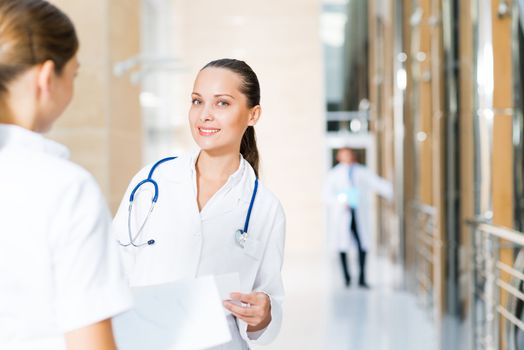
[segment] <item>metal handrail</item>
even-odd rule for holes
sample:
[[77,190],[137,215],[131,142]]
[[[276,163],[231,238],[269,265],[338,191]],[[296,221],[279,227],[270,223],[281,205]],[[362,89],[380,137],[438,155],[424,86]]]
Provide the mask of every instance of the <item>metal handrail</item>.
[[488,233],[497,237],[519,245],[524,247],[524,233],[508,228],[501,226],[486,223],[482,221],[468,220],[467,223],[471,225],[475,225],[479,231],[482,231]]
[[[472,228],[473,232],[471,243],[472,255],[472,284],[471,295],[472,299],[471,314],[471,327],[473,338],[472,344],[474,349],[485,349],[494,350],[499,349],[502,342],[502,337],[505,337],[506,349],[513,350],[516,346],[513,338],[516,327],[524,332],[523,314],[517,315],[518,304],[524,304],[524,291],[522,285],[524,281],[524,259],[524,234],[515,230],[478,220],[470,220],[466,222]],[[520,251],[511,264],[500,260],[500,251],[505,248],[511,248]],[[501,277],[504,272],[511,280],[505,280]],[[507,302],[503,303],[501,295],[507,296]],[[500,325],[501,320],[505,324],[503,329]]]
[[524,280],[524,274],[505,264],[501,262],[498,262],[497,264],[497,268],[509,274],[510,274],[516,278],[523,280]]

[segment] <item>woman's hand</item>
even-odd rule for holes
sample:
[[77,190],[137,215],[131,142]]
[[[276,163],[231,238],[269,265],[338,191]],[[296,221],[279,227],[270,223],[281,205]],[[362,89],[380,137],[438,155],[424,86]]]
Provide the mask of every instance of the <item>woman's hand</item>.
[[260,292],[253,292],[248,294],[236,293],[230,293],[231,301],[224,301],[224,307],[232,313],[236,317],[246,322],[248,325],[247,332],[255,332],[263,329],[267,327],[271,321],[271,305],[269,297],[266,293]]

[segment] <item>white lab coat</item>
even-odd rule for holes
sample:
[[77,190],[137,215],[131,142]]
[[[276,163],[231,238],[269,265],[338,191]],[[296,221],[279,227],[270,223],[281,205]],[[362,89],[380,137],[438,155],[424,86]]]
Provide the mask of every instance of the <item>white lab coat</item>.
[[66,148],[37,134],[20,127],[0,124],[0,349],[54,350],[65,349],[64,333],[107,319],[131,307],[131,295],[123,274],[116,245],[109,232],[111,220],[109,212],[94,179],[84,170],[67,160],[68,152]]
[[358,205],[355,211],[357,216],[357,227],[361,243],[364,250],[368,249],[370,244],[371,206],[374,194],[378,194],[387,199],[391,200],[393,196],[392,184],[378,176],[366,167],[358,164],[354,164],[353,177],[353,185],[349,179],[349,166],[345,164],[338,164],[329,171],[324,190],[324,197],[327,209],[327,219],[328,247],[334,251],[349,251],[353,243],[355,243],[349,230],[351,217],[351,212],[348,210],[344,195],[350,187],[355,186],[358,190]]
[[[256,334],[246,334],[247,325],[240,320],[237,325],[232,315],[228,319],[234,340],[223,349],[247,349],[248,343],[267,344],[275,338],[280,328],[284,293],[281,275],[284,248],[285,222],[284,212],[277,198],[260,182],[249,225],[249,237],[244,248],[240,247],[235,238],[235,230],[243,228],[256,177],[249,163],[242,158],[239,169],[231,176],[227,182],[208,202],[200,213],[197,202],[195,161],[199,157],[197,153],[163,163],[155,170],[153,178],[159,185],[159,197],[155,208],[143,231],[140,241],[154,239],[156,244],[139,248],[127,247],[121,249],[130,284],[134,286],[152,285],[174,281],[183,278],[239,272],[242,292],[265,291],[271,298],[272,321],[266,329]],[[149,165],[140,171],[131,182],[114,220],[113,229],[119,240],[128,242],[127,220],[130,193],[137,183],[146,178],[153,165]],[[152,186],[148,185],[146,190],[137,191],[132,226],[135,231],[138,225],[135,219],[142,222],[151,204]]]

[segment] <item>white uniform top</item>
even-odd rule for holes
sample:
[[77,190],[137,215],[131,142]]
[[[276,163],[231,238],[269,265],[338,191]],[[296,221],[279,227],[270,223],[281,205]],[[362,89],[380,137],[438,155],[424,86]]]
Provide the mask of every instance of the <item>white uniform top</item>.
[[128,309],[131,305],[131,296],[122,273],[116,244],[109,234],[110,216],[101,194],[94,180],[87,172],[65,159],[69,153],[66,148],[35,133],[19,127],[0,124],[0,349],[65,349],[63,333],[101,321]]
[[366,167],[359,164],[353,164],[351,179],[349,165],[339,163],[329,171],[324,188],[324,198],[327,205],[327,221],[328,247],[334,251],[346,251],[350,249],[352,240],[350,232],[351,212],[348,208],[347,197],[348,189],[354,187],[358,188],[358,204],[355,210],[357,218],[357,229],[359,233],[360,241],[364,250],[368,249],[370,244],[371,206],[374,194],[377,194],[388,200],[392,200],[393,196],[393,191],[392,184],[388,181],[380,177]]
[[[242,292],[265,291],[271,298],[272,321],[266,329],[255,333],[246,333],[247,324],[239,320],[237,325],[232,315],[229,319],[233,340],[224,349],[247,349],[247,343],[267,344],[275,338],[280,328],[282,313],[281,305],[284,295],[281,271],[283,260],[285,229],[285,216],[279,200],[260,183],[254,204],[248,230],[249,237],[243,249],[235,240],[235,231],[243,227],[254,187],[256,176],[248,162],[241,158],[240,167],[228,180],[226,184],[209,200],[200,213],[197,203],[196,174],[195,165],[198,153],[163,163],[156,168],[152,178],[159,184],[159,195],[157,204],[138,241],[156,240],[154,245],[137,248],[131,247],[122,248],[125,267],[132,286],[150,285],[174,281],[181,278],[239,272]],[[120,240],[125,243],[129,242],[127,227],[129,196],[136,184],[147,177],[152,164],[140,171],[131,182],[114,220],[114,230]],[[153,187],[147,184],[138,191],[134,201],[132,227],[135,231],[145,217],[150,206]]]

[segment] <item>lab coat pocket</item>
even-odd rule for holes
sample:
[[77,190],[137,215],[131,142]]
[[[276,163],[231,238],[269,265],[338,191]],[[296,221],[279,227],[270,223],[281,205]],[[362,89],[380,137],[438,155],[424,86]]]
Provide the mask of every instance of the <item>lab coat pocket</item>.
[[259,261],[262,257],[263,250],[263,246],[260,241],[257,240],[252,238],[250,240],[249,237],[245,244],[244,249],[245,254],[246,254],[253,258]]

